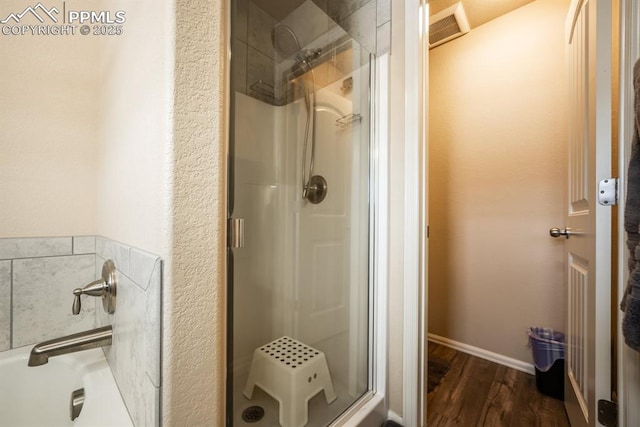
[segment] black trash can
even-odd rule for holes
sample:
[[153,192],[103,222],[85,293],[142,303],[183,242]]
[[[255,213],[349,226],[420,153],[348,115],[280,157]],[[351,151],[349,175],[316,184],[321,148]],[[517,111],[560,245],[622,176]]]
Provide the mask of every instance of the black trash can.
[[564,401],[564,378],[565,338],[563,333],[555,331],[553,329],[537,327],[530,327],[527,332],[529,339],[529,343],[532,349],[535,368],[536,380],[536,385],[541,393]]

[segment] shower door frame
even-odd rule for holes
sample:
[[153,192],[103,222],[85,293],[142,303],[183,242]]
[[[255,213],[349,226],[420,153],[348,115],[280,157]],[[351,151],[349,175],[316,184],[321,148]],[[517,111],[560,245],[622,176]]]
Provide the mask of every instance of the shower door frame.
[[[371,53],[369,67],[369,208],[368,325],[368,390],[332,422],[330,426],[382,424],[387,418],[388,402],[385,398],[387,385],[387,348],[388,254],[388,183],[388,129],[389,63],[388,54],[381,58]],[[234,182],[232,178],[234,174],[233,156],[235,150],[231,143],[234,131],[231,124],[233,90],[231,73],[232,37],[231,29],[232,21],[232,0],[225,0],[226,41],[225,45],[226,93],[227,91],[225,120],[228,125],[226,169],[228,174],[227,191],[227,222],[232,218]],[[233,325],[229,320],[233,315],[233,253],[231,247],[227,244],[227,257],[225,274],[227,285],[225,326],[226,332],[226,354],[225,419],[228,426],[233,424],[233,413],[232,400],[228,398],[233,392],[232,366],[233,360]],[[227,243],[229,243],[229,229],[227,229]]]
[[388,191],[388,178],[389,168],[387,163],[389,147],[388,132],[389,100],[389,55],[378,57],[372,54],[370,64],[369,110],[370,114],[369,187],[370,202],[369,207],[369,309],[368,327],[369,331],[368,391],[351,405],[348,409],[331,423],[330,427],[347,425],[354,426],[380,425],[387,419],[388,403],[385,398],[387,386],[387,339],[388,319],[387,315],[388,291],[388,261],[389,223],[387,206],[389,202]]

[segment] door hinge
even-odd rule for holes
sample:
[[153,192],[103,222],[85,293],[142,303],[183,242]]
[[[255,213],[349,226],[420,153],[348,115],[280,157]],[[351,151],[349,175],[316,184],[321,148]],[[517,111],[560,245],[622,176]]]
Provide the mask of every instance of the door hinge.
[[600,181],[598,187],[598,201],[600,205],[607,206],[612,206],[618,204],[618,178],[608,178]]
[[598,400],[598,422],[606,427],[618,427],[618,407],[617,403],[606,400]]
[[244,247],[244,219],[236,218],[228,218],[228,248],[240,248]]

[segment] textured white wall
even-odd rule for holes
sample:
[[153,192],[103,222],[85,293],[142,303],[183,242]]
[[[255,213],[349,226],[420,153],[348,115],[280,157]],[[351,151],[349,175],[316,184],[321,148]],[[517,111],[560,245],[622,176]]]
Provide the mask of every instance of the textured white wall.
[[[95,221],[96,205],[95,192],[97,157],[97,53],[95,40],[83,36],[0,36],[0,147],[0,237],[23,237],[95,234]],[[25,8],[25,2],[9,1],[2,4],[1,13],[20,12]]]
[[103,39],[101,46],[100,166],[99,170],[97,232],[111,239],[157,253],[165,259],[163,294],[163,426],[199,425],[223,425],[224,403],[225,307],[223,266],[225,261],[226,173],[223,166],[226,155],[225,140],[223,45],[225,29],[221,2],[192,2],[181,0],[162,5],[149,0],[138,2],[103,2],[105,8],[126,10],[127,14],[126,33],[120,38]]
[[161,5],[150,0],[135,2],[121,0],[101,2],[104,10],[122,10],[127,13],[123,36],[100,36],[99,123],[99,139],[97,185],[97,207],[96,218],[98,234],[134,247],[142,248],[165,257],[168,252],[169,231],[168,220],[171,165],[170,142],[171,122],[172,58],[173,35],[170,31],[172,14],[170,4]]
[[175,33],[174,144],[171,151],[174,164],[171,182],[171,236],[164,295],[163,424],[169,426],[224,425],[225,353],[225,326],[226,309],[224,268],[225,258],[226,179],[225,160],[226,156],[225,73],[226,13],[223,2],[210,0],[201,2],[177,0],[175,4]]
[[531,363],[531,350],[527,348],[525,331],[528,326],[546,326],[563,330],[563,242],[549,237],[548,228],[562,225],[564,207],[566,142],[564,22],[569,1],[539,0],[473,30],[468,34],[430,52],[430,185],[429,332]]

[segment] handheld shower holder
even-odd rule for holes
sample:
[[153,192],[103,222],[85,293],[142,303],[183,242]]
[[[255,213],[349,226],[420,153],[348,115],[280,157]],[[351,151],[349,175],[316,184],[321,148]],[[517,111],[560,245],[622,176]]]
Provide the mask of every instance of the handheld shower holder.
[[73,290],[74,299],[72,307],[72,315],[78,315],[81,310],[81,295],[88,295],[102,298],[102,302],[103,308],[107,313],[112,314],[115,312],[117,283],[115,264],[111,260],[107,260],[103,265],[102,272],[102,278],[90,283],[86,286],[82,288],[77,288]]

